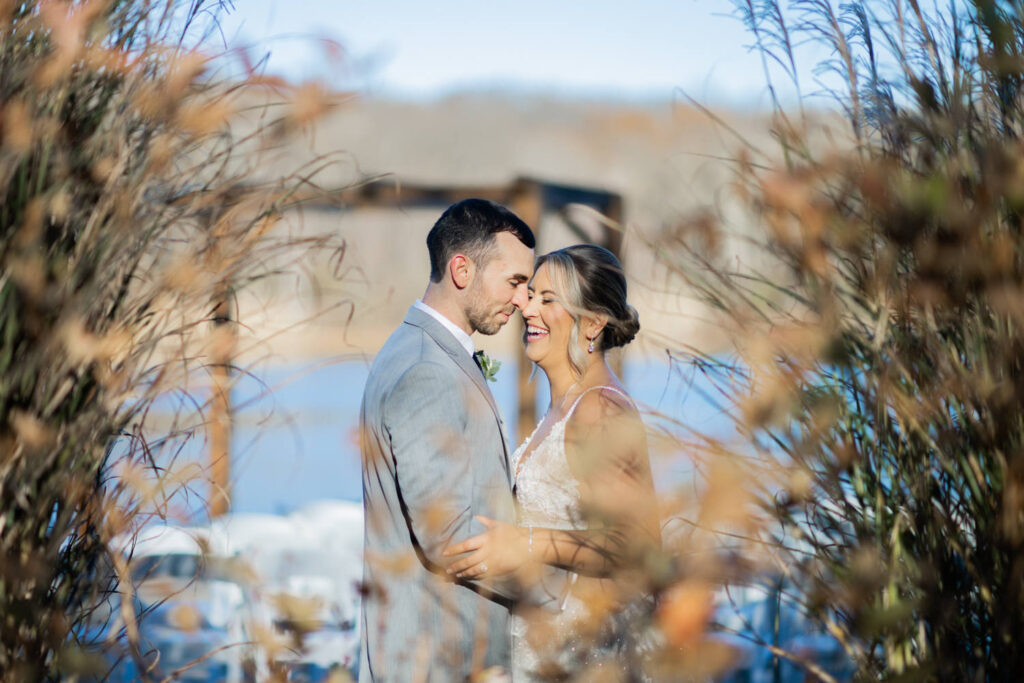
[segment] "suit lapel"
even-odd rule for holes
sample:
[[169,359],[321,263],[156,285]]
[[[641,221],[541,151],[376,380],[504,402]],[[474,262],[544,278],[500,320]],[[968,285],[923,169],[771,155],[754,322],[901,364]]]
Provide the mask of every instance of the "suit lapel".
[[505,439],[504,426],[499,409],[491,392],[486,379],[475,361],[449,331],[431,316],[415,307],[410,307],[404,322],[420,328],[434,340],[470,378],[484,396],[491,408],[499,427],[504,455],[503,464],[505,471],[511,482],[511,473],[508,461],[508,447]]

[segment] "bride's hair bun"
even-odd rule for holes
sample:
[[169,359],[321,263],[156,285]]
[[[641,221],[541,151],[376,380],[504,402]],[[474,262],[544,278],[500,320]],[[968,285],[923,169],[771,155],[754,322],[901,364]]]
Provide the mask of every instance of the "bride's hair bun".
[[602,334],[603,341],[602,348],[609,349],[623,346],[631,342],[639,331],[640,327],[638,311],[632,306],[627,303],[625,307],[625,317],[621,319],[609,320]]

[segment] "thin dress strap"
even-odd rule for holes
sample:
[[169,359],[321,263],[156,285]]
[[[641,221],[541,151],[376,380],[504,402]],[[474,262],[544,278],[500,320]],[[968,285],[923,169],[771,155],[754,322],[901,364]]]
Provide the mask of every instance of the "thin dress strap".
[[635,408],[635,404],[631,398],[623,391],[613,386],[607,385],[599,385],[590,388],[581,393],[575,400],[569,410],[563,418],[563,421],[567,422],[569,418],[574,412],[579,403],[586,394],[596,389],[609,389],[619,394],[628,401],[631,406]]

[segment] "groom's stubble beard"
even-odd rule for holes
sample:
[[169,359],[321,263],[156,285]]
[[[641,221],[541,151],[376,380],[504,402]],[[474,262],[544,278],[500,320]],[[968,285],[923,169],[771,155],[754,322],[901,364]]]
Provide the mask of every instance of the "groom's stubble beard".
[[488,303],[485,289],[479,279],[475,279],[469,289],[469,304],[466,310],[467,320],[473,330],[485,335],[493,335],[500,331],[505,322],[498,318],[500,313],[506,313],[511,317],[515,310],[515,306],[510,303],[498,306]]

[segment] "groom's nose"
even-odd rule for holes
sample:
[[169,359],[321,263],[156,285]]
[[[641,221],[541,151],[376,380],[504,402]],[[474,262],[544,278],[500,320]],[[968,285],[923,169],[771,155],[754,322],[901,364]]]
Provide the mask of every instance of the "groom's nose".
[[513,295],[511,302],[515,307],[521,311],[528,305],[528,292],[526,283],[522,283],[517,286]]

